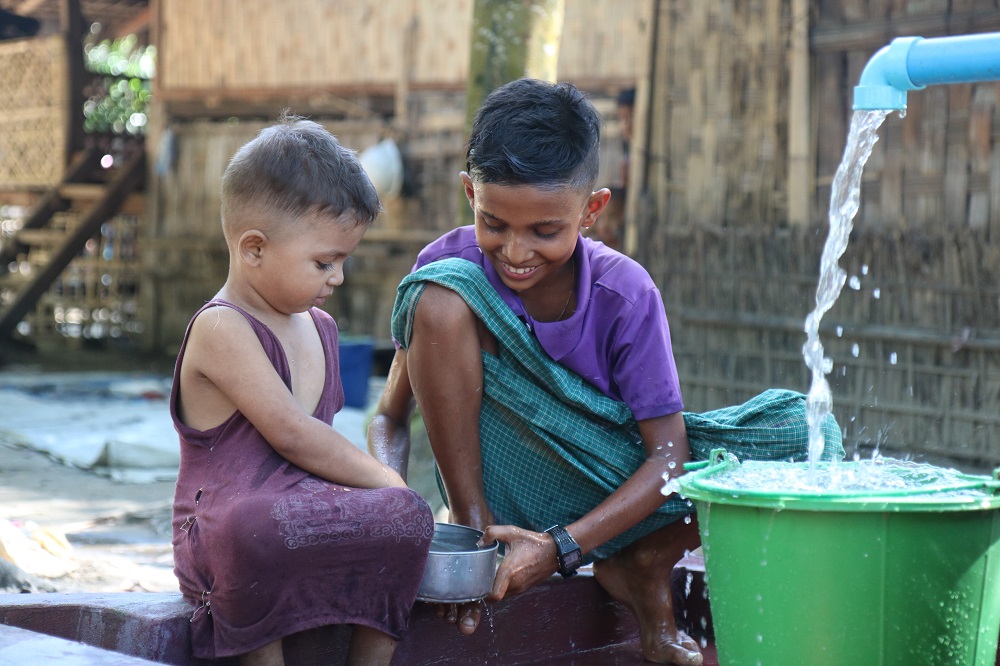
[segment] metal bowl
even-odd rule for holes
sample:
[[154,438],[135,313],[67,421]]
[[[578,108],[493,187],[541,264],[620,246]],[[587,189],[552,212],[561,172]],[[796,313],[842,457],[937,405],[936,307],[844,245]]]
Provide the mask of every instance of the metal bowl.
[[481,531],[465,526],[447,523],[436,523],[432,541],[423,578],[417,593],[417,600],[435,603],[460,603],[479,600],[485,597],[491,590],[496,570],[498,549],[498,543],[480,547],[476,545],[483,535]]

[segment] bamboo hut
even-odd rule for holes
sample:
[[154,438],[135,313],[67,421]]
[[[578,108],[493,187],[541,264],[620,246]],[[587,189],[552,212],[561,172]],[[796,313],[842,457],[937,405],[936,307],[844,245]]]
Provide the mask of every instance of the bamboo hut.
[[[134,42],[148,23],[146,0],[3,0],[0,4],[0,238],[0,339],[20,338],[41,345],[48,342],[61,347],[80,343],[92,336],[128,341],[139,329],[137,302],[139,263],[135,244],[144,206],[143,193],[145,161],[142,140],[85,120],[87,107],[113,106],[136,93],[122,71],[102,73],[85,67],[84,35],[88,35],[88,47],[129,35]],[[111,85],[120,99],[112,100]]]

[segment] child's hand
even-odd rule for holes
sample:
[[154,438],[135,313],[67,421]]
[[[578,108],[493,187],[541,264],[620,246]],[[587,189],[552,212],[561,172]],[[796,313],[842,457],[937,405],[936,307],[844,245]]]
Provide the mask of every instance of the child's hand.
[[495,602],[507,596],[521,593],[552,576],[557,570],[557,553],[555,543],[549,535],[530,531],[512,526],[491,526],[486,528],[481,542],[487,544],[498,540],[507,544],[507,552],[497,571],[492,591],[489,598]]

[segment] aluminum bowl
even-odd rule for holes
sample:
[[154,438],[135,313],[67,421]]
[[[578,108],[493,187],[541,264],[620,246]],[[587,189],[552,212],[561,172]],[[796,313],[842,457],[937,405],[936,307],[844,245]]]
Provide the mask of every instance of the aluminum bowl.
[[475,545],[483,535],[481,531],[465,526],[447,523],[436,523],[432,541],[423,578],[417,593],[417,600],[434,603],[459,603],[481,600],[491,591],[497,565],[498,543],[481,547]]

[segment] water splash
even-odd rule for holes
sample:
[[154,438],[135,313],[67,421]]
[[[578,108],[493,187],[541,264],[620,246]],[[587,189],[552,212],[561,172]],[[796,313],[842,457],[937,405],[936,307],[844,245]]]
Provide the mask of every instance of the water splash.
[[971,478],[956,469],[938,467],[924,463],[877,457],[870,460],[864,460],[827,467],[828,473],[814,479],[808,466],[793,464],[775,465],[769,462],[745,461],[702,482],[704,486],[720,492],[749,491],[829,498],[833,495],[889,493],[896,498],[917,493],[925,495],[932,494],[938,500],[947,498],[971,501],[991,498],[991,489],[984,485],[981,479]]
[[812,383],[807,399],[807,419],[809,427],[809,452],[810,470],[814,473],[823,451],[825,443],[821,426],[832,410],[832,396],[825,376],[832,370],[832,360],[824,356],[824,349],[819,337],[820,322],[838,298],[848,276],[839,264],[839,260],[846,249],[853,226],[852,221],[860,206],[860,186],[863,169],[877,140],[877,131],[890,111],[872,111],[856,111],[853,115],[844,154],[833,181],[829,213],[830,230],[821,257],[820,276],[816,292],[816,308],[806,317],[804,329],[808,337],[802,349],[805,363],[811,372]]

